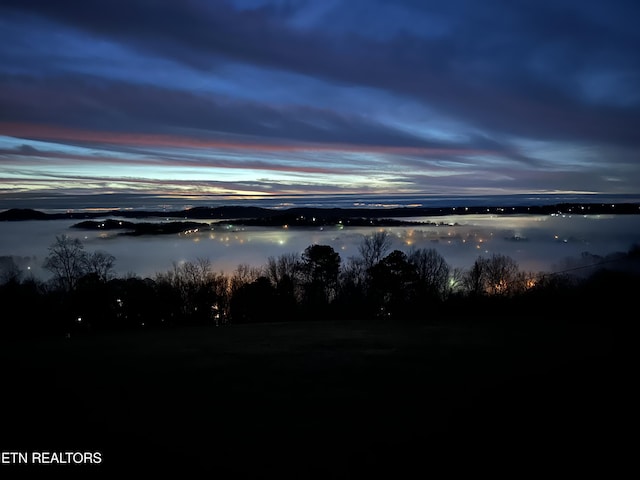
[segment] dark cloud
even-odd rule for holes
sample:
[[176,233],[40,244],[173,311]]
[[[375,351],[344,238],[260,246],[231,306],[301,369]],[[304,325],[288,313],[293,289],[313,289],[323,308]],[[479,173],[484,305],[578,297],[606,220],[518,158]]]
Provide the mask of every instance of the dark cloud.
[[[349,190],[355,180],[360,190],[383,188],[442,192],[481,189],[508,192],[524,190],[627,191],[637,188],[640,108],[640,34],[636,24],[640,3],[624,0],[542,0],[538,2],[506,0],[427,2],[416,0],[285,1],[123,0],[97,1],[2,0],[0,8],[0,76],[0,135],[95,148],[95,163],[142,167],[147,163],[168,168],[210,165],[236,175],[229,185],[263,191],[328,193]],[[5,166],[30,161],[35,168],[42,159],[42,183],[51,177],[47,161],[93,162],[93,152],[51,148],[10,138],[0,148]],[[249,180],[248,169],[273,173],[274,178]],[[344,183],[332,183],[338,175],[344,175]],[[69,175],[68,183],[82,180]]]
[[[594,104],[583,97],[575,77],[599,71],[622,72],[617,81],[624,83],[628,91],[637,91],[640,86],[638,51],[640,47],[640,37],[627,17],[640,9],[633,3],[612,1],[603,9],[599,2],[509,2],[498,0],[483,2],[455,1],[435,4],[422,2],[396,2],[397,7],[413,8],[425,15],[434,14],[449,20],[449,31],[437,37],[422,37],[412,33],[401,33],[386,41],[378,41],[342,32],[340,36],[326,34],[321,30],[293,28],[287,21],[291,7],[239,9],[229,2],[187,2],[130,0],[103,2],[59,1],[5,1],[5,6],[60,22],[205,70],[211,69],[223,58],[295,72],[335,82],[374,87],[412,97],[430,106],[485,130],[545,139],[598,141],[639,145],[635,126],[640,120],[638,101]],[[291,130],[294,137],[309,127],[298,124]],[[264,128],[255,128],[255,134],[263,134]]]
[[215,97],[211,95],[110,81],[77,76],[42,80],[25,77],[6,77],[0,81],[0,121],[34,122],[111,131],[166,133],[182,132],[195,136],[218,137],[240,135],[246,140],[266,139],[276,142],[303,142],[410,147],[449,147],[445,143],[428,141],[355,114],[350,115],[304,106],[280,107]]
[[22,145],[16,149],[20,154],[27,155],[32,155],[40,153],[39,150],[30,145],[24,144]]

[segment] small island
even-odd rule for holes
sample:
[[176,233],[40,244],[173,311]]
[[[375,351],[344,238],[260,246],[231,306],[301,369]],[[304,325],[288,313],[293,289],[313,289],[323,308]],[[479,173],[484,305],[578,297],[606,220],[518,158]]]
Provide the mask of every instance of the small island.
[[71,228],[87,230],[111,231],[116,230],[123,230],[119,235],[133,236],[150,235],[161,235],[181,233],[191,233],[200,229],[209,228],[209,224],[198,222],[184,222],[180,221],[155,223],[149,222],[141,222],[139,223],[110,219],[102,221],[85,221],[72,225]]

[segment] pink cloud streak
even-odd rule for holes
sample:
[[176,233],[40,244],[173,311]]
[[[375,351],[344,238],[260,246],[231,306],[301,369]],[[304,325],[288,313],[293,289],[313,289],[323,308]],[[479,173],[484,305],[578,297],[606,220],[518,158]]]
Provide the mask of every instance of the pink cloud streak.
[[494,154],[499,152],[485,149],[415,147],[368,145],[342,144],[277,144],[242,142],[232,142],[220,140],[208,140],[181,136],[162,134],[130,133],[95,131],[27,123],[11,122],[0,122],[0,134],[19,138],[57,141],[72,141],[133,146],[188,148],[201,149],[210,148],[266,152],[300,152],[304,151],[393,154],[418,155],[471,155]]

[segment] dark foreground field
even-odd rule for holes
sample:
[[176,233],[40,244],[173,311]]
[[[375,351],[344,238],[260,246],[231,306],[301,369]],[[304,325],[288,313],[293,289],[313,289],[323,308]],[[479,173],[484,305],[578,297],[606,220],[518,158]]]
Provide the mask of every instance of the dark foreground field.
[[[291,323],[94,334],[33,340],[4,338],[2,343],[2,417],[1,446],[3,451],[101,451],[103,460],[100,465],[47,465],[36,468],[45,477],[78,473],[93,479],[101,473],[110,475],[164,473],[166,478],[195,478],[200,473],[212,478],[367,478],[373,474],[388,478],[423,478],[460,473],[518,478],[530,473],[558,476],[592,473],[613,476],[636,455],[626,434],[630,427],[631,393],[635,383],[613,331],[590,324],[539,328],[492,325],[429,326],[397,323]],[[33,467],[0,465],[0,474],[25,473]]]

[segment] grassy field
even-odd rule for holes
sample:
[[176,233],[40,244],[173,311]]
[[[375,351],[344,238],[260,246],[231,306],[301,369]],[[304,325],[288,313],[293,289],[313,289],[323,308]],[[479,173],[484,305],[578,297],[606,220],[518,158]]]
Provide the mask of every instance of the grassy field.
[[[1,339],[3,418],[1,438],[3,450],[100,451],[104,461],[99,465],[38,466],[41,472],[80,473],[91,479],[100,473],[167,474],[208,474],[210,478],[363,478],[375,473],[390,478],[428,477],[441,472],[496,475],[504,473],[514,479],[530,473],[570,475],[600,471],[610,476],[632,455],[625,436],[632,384],[612,331],[595,326],[519,327],[500,325],[422,325],[414,323],[342,322],[327,321],[187,328],[117,333],[88,333],[67,338]],[[28,467],[0,465],[0,469],[24,472]]]

